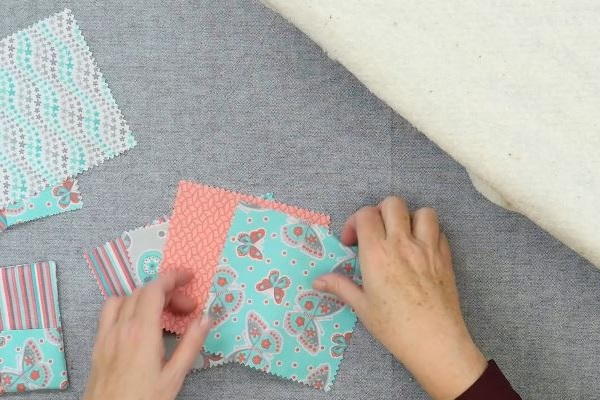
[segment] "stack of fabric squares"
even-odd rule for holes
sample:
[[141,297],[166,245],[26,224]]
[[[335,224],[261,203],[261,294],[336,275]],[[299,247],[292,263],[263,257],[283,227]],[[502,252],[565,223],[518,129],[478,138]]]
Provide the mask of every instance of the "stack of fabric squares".
[[61,322],[59,309],[56,276],[56,267],[54,262],[40,262],[35,264],[6,267],[0,267],[0,393],[20,392],[50,389],[65,389],[68,385],[67,371],[63,347]]
[[133,147],[136,143],[99,69],[71,12],[66,10],[0,41],[0,231],[19,223],[81,208],[81,200],[74,177],[92,167]]
[[[271,197],[256,197],[196,183],[183,181],[179,185],[172,217],[159,219],[144,227],[129,231],[84,255],[91,270],[104,296],[131,294],[133,290],[156,278],[160,272],[181,268],[193,268],[195,276],[192,282],[180,290],[199,301],[195,313],[185,316],[164,313],[163,320],[164,329],[175,334],[182,334],[190,322],[202,312],[207,312],[213,321],[213,327],[195,367],[199,369],[235,362],[269,373],[326,390],[331,388],[356,322],[355,313],[335,297],[311,289],[312,282],[316,277],[329,272],[341,273],[361,283],[359,267],[354,249],[346,247],[329,232],[329,216],[274,201]],[[166,335],[167,350],[172,351],[177,341],[176,335]]]
[[[70,11],[66,10],[0,40],[0,233],[13,225],[68,211],[82,208],[81,197],[75,176],[133,147],[135,141]],[[0,393],[50,389],[65,389],[68,384],[63,345],[56,282],[56,266],[54,262],[42,262],[34,264],[0,268]]]

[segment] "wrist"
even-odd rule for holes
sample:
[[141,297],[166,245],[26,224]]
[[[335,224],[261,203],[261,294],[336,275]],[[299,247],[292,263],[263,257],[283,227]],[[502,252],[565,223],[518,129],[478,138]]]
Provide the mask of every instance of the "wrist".
[[405,365],[429,395],[436,400],[443,400],[454,399],[458,397],[479,379],[487,367],[487,360],[469,336],[449,342],[443,340],[438,345],[434,345],[420,351],[414,352],[416,359],[403,361]]

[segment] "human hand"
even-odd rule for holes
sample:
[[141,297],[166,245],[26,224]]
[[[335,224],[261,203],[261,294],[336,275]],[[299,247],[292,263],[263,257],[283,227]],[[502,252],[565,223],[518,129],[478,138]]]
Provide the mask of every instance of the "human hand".
[[316,279],[313,285],[315,289],[329,292],[336,295],[354,308],[358,316],[368,330],[402,362],[434,399],[455,399],[467,389],[481,376],[487,365],[486,360],[471,338],[461,312],[448,241],[440,231],[436,212],[428,207],[417,210],[411,218],[405,201],[397,197],[387,197],[378,207],[364,207],[348,219],[342,233],[342,242],[347,245],[359,244],[359,258],[363,280],[363,288],[356,286],[349,278],[336,274],[329,274]]
[[92,368],[84,399],[91,400],[117,399],[124,400],[174,400],[202,347],[210,326],[209,317],[200,317],[191,324],[169,360],[165,360],[165,352],[162,335],[161,322],[162,311],[166,307],[177,313],[188,313],[194,310],[196,305],[194,300],[173,290],[189,282],[194,275],[188,271],[174,271],[163,274],[159,278],[142,289],[138,289],[129,297],[111,297],[105,303],[100,320],[92,358]]

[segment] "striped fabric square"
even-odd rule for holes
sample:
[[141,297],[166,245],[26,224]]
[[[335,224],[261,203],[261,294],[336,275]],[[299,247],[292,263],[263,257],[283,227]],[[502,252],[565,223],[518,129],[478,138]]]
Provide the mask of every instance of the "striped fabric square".
[[0,267],[0,331],[49,328],[60,328],[60,314],[58,304],[58,299],[56,275],[56,266],[54,262],[39,262],[34,264],[5,267]]
[[[99,246],[84,254],[84,258],[104,297],[129,295],[137,288],[152,280],[157,276],[169,223],[168,217],[161,217],[149,224],[139,228],[125,232],[119,237],[109,241],[103,245]],[[155,237],[152,241],[149,237],[150,233]]]
[[138,287],[131,273],[131,266],[125,243],[122,237],[118,237],[105,243],[84,254],[84,257],[92,274],[96,280],[104,297],[131,295],[134,289]]

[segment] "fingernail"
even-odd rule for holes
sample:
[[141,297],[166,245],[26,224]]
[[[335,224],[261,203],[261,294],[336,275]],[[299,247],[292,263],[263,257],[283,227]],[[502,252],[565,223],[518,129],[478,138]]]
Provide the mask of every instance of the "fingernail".
[[313,283],[313,287],[318,290],[323,290],[326,288],[327,284],[325,280],[321,278],[317,278]]

